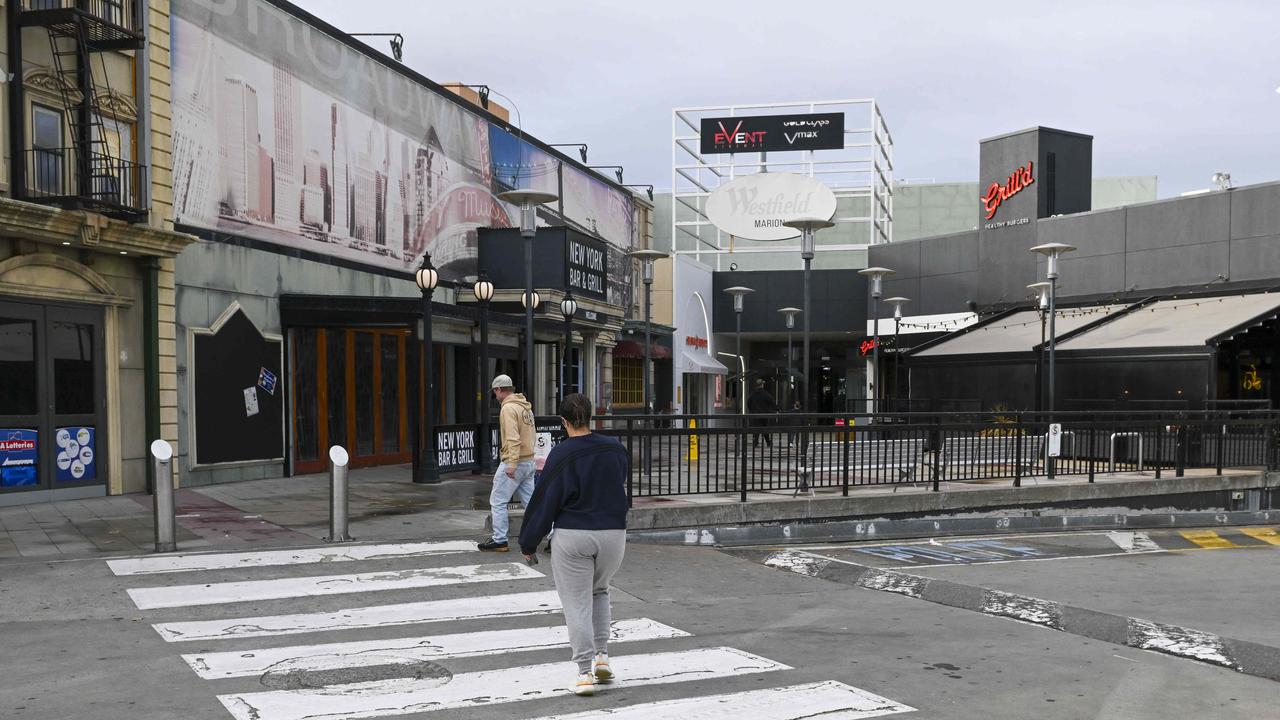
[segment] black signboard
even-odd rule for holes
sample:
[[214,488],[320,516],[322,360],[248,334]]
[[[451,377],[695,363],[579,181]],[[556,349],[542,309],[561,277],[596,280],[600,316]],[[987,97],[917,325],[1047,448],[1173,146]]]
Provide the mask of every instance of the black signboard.
[[[610,254],[608,243],[562,226],[538,228],[534,242],[534,283],[537,288],[570,290],[575,296],[608,302]],[[486,271],[490,281],[499,289],[521,289],[525,286],[522,241],[517,228],[480,228],[478,232],[479,244],[479,265]]]
[[584,235],[572,234],[566,236],[565,257],[565,285],[576,295],[605,299],[607,295],[607,266],[608,262],[607,245]]
[[777,115],[740,117],[702,118],[700,130],[702,154],[837,149],[844,147],[844,113],[817,113],[811,114]]

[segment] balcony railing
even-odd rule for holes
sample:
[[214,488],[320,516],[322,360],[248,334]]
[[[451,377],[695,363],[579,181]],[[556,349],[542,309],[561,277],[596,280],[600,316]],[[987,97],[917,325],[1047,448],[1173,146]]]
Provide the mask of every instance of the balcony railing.
[[81,37],[96,49],[122,49],[136,46],[142,37],[142,30],[138,27],[135,4],[137,0],[21,0],[23,13],[21,21],[23,25],[46,26],[65,35]]
[[[92,152],[83,168],[75,148],[37,148],[26,151],[26,178],[24,199],[34,202],[53,204],[63,207],[94,210],[110,216],[133,220],[146,213],[146,167],[134,162]],[[81,174],[86,168],[88,174],[82,178]]]

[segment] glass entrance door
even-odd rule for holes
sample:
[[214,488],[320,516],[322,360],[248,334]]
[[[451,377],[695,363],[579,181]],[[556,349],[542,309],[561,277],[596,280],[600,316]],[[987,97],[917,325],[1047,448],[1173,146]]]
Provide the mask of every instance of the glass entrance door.
[[408,330],[376,328],[298,328],[290,331],[291,376],[293,385],[293,416],[292,420],[294,471],[298,473],[321,472],[328,468],[327,451],[331,445],[342,445],[350,454],[352,467],[404,463],[411,461],[407,408],[406,343],[410,340]]
[[105,406],[105,378],[101,356],[103,342],[101,309],[0,302],[0,494],[47,491],[101,485],[105,484],[105,441],[101,423]]

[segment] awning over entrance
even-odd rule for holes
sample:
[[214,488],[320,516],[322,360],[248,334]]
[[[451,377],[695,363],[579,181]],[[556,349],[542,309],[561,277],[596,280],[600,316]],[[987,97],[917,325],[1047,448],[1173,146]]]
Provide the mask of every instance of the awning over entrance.
[[[613,351],[614,357],[623,358],[640,359],[644,358],[644,347],[643,342],[620,340]],[[660,343],[655,335],[650,345],[650,358],[656,360],[668,359],[671,354],[670,348]]]
[[1169,299],[1138,307],[1128,314],[1058,344],[1058,350],[1113,350],[1203,347],[1225,339],[1276,316],[1280,309],[1280,294],[1256,294],[1239,296]]
[[714,359],[707,353],[690,351],[687,350],[682,352],[686,372],[693,372],[706,374],[727,375],[729,370],[722,364]]
[[[958,331],[950,338],[916,352],[911,356],[919,358],[1022,352],[1031,352],[1041,341],[1041,319],[1038,310],[1023,310],[992,320],[987,323]],[[1075,308],[1063,308],[1056,311],[1055,331],[1059,337],[1124,310],[1129,305],[1116,304],[1110,305]]]

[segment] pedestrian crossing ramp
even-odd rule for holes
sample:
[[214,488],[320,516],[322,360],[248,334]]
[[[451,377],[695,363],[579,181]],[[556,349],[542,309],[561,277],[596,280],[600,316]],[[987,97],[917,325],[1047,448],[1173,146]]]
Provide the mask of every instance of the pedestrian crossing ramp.
[[[632,606],[616,602],[609,649],[617,682],[599,688],[596,698],[579,698],[568,689],[576,669],[566,660],[568,641],[559,599],[548,576],[520,562],[501,562],[467,542],[423,542],[246,552],[162,555],[106,561],[113,573],[129,581],[128,596],[138,609],[155,614],[154,631],[174,647],[174,661],[184,663],[199,681],[212,683],[221,706],[236,720],[302,720],[310,718],[459,717],[493,705],[509,718],[646,720],[747,717],[757,720],[853,720],[913,712],[914,708],[835,680],[786,683],[794,667],[735,647],[701,645],[691,633],[647,617],[617,617]],[[611,688],[664,687],[663,699],[604,707],[600,700]],[[733,677],[758,676],[768,686],[733,692]],[[402,599],[410,593],[413,602],[376,602],[383,598]]]

